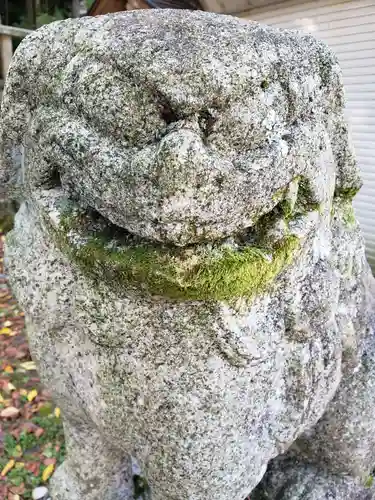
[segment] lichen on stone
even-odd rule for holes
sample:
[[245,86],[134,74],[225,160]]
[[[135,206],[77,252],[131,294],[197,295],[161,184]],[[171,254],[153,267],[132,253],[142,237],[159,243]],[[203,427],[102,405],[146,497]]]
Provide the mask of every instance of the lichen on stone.
[[360,187],[340,188],[337,187],[335,191],[335,197],[341,197],[339,198],[347,199],[351,201],[356,195],[360,189]]
[[354,228],[356,226],[357,222],[351,200],[346,198],[339,197],[334,199],[331,209],[331,217],[340,220],[344,225],[348,229]]

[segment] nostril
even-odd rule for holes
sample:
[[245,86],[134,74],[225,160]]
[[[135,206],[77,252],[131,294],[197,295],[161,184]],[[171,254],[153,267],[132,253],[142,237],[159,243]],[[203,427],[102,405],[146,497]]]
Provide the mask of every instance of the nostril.
[[179,120],[178,116],[177,115],[168,103],[163,103],[161,106],[160,113],[161,117],[165,122],[168,125],[175,122]]
[[60,173],[57,167],[58,166],[54,166],[51,173],[50,177],[49,182],[52,187],[61,187],[61,180]]
[[61,188],[62,184],[60,174],[58,167],[54,165],[50,165],[49,170],[42,173],[38,178],[34,180],[36,186],[41,187],[44,189],[48,189]]
[[198,120],[199,126],[205,137],[207,137],[212,133],[214,124],[216,120],[215,119],[209,111],[206,110],[199,113]]

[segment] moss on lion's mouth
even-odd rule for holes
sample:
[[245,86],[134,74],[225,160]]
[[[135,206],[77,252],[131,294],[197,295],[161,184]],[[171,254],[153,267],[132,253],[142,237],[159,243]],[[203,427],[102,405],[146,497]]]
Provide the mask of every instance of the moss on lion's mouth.
[[[225,240],[182,247],[148,241],[114,225],[96,212],[82,209],[68,198],[61,189],[42,190],[36,198],[44,214],[44,219],[55,239],[57,246],[74,261],[86,275],[124,290],[135,289],[144,294],[155,295],[178,300],[228,300],[241,297],[252,298],[267,289],[287,266],[292,263],[301,245],[301,237],[291,232],[290,227],[306,215],[315,212],[323,216],[322,206],[318,202],[308,179],[298,175],[287,185],[274,194],[275,205],[272,211],[260,217],[254,226]],[[326,202],[351,207],[350,198],[354,193],[355,189],[335,194],[334,199]],[[352,223],[354,216],[349,212],[344,219],[348,225]]]
[[271,245],[262,245],[261,242],[248,240],[239,244],[217,243],[182,248],[151,243],[134,237],[128,233],[115,227],[110,228],[104,219],[94,221],[87,213],[74,211],[63,214],[57,227],[54,232],[58,246],[72,257],[86,275],[123,288],[136,288],[145,293],[181,300],[227,300],[239,297],[251,298],[268,287],[287,265],[291,263],[300,243],[299,237],[288,235]]
[[[47,193],[44,203],[49,213],[45,220],[53,230],[57,244],[63,252],[69,255],[86,275],[124,290],[131,288],[146,294],[181,300],[229,300],[241,297],[251,298],[266,290],[293,260],[301,244],[300,238],[289,231],[289,224],[312,211],[319,211],[319,206],[313,196],[311,187],[305,178],[298,176],[276,195],[274,209],[260,218],[254,226],[226,240],[183,247],[151,242],[140,238],[112,224],[96,212],[79,208],[62,194],[49,201]],[[280,222],[283,229],[274,233],[273,229],[278,227]],[[56,221],[52,224],[51,213]]]

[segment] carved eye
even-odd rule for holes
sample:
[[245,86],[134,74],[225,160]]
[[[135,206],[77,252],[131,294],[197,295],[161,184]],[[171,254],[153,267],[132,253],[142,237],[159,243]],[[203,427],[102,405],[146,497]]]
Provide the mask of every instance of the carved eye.
[[[52,92],[57,92],[58,98],[62,99],[70,114],[77,120],[86,121],[88,125],[105,136],[121,141],[124,147],[141,147],[153,141],[155,132],[163,129],[165,123],[161,116],[159,103],[163,103],[150,89],[144,88],[136,83],[130,74],[121,73],[118,68],[95,58],[95,56],[83,60],[79,53],[62,72],[58,84]],[[79,66],[79,73],[76,72]]]

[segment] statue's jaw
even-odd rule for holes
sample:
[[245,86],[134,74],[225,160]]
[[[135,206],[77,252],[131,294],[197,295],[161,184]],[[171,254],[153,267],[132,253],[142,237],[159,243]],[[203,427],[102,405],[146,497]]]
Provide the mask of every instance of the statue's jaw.
[[256,225],[230,238],[204,244],[179,247],[144,240],[112,224],[96,212],[84,210],[68,198],[60,188],[36,191],[34,199],[46,228],[62,251],[71,255],[82,270],[91,277],[116,284],[119,288],[136,289],[144,293],[182,300],[228,300],[239,297],[251,298],[271,285],[277,277],[293,260],[305,238],[316,224],[320,216],[317,206],[308,211],[306,204],[297,197],[295,186],[299,179],[282,192],[275,195],[281,198],[275,209],[259,220]]

